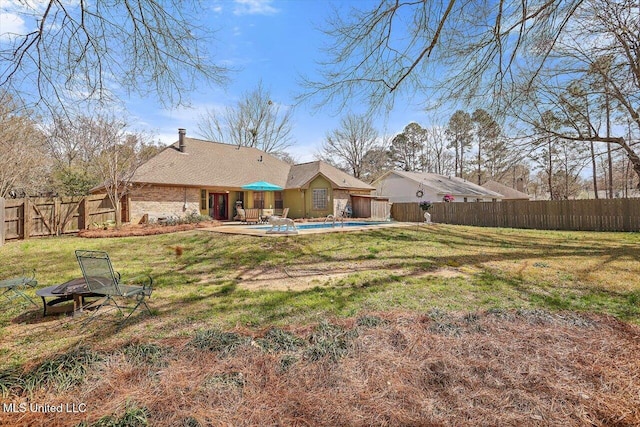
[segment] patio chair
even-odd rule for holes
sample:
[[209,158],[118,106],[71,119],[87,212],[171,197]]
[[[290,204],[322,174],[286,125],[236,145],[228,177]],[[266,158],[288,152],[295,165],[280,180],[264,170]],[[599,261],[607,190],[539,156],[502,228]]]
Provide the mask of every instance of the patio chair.
[[245,209],[245,222],[248,223],[256,223],[260,222],[260,209],[254,208],[250,209]]
[[135,311],[140,305],[144,306],[150,314],[151,312],[144,298],[151,297],[153,280],[150,276],[142,276],[137,278],[131,279],[131,283],[137,283],[144,282],[142,285],[138,284],[133,285],[129,284],[122,284],[120,274],[114,271],[111,262],[107,253],[102,251],[75,250],[75,253],[88,288],[91,293],[105,297],[100,305],[98,305],[93,315],[83,323],[85,325],[91,322],[102,307],[111,306],[117,309],[124,316],[123,308],[128,308],[117,303],[116,298],[128,299],[131,298],[135,300],[135,305],[121,323],[124,323]]
[[289,207],[285,208],[284,208],[282,213],[281,218],[287,218],[289,210]]
[[237,212],[236,218],[235,216],[234,219],[236,219],[242,222],[246,222],[246,214],[244,209],[242,208],[236,208]]
[[26,270],[23,270],[22,276],[5,279],[0,281],[0,289],[4,289],[2,295],[6,297],[10,301],[15,299],[22,298],[31,303],[37,306],[37,304],[27,295],[23,291],[30,287],[33,288],[39,283],[35,280],[35,270],[32,270],[31,274],[28,274]]

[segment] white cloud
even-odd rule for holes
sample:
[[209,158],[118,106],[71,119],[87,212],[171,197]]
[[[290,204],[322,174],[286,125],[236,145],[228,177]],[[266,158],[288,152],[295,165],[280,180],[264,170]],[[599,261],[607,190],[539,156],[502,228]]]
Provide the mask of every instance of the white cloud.
[[25,21],[19,16],[15,14],[11,13],[0,13],[0,39],[8,39],[12,38],[16,34],[26,34]]
[[279,12],[279,10],[272,6],[272,0],[235,0],[234,15],[271,15],[275,14]]

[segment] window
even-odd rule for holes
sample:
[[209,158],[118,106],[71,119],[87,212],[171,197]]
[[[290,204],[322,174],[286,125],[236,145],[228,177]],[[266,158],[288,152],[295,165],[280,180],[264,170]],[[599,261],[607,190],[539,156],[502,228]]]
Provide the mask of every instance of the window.
[[281,191],[278,191],[274,192],[274,208],[277,209],[283,209],[283,202],[282,193]]
[[253,195],[253,208],[265,209],[264,208],[264,192],[254,192]]
[[312,197],[313,207],[314,210],[325,210],[327,207],[328,195],[327,197],[328,192],[326,188],[322,188],[320,189],[313,189]]
[[204,189],[202,189],[200,195],[200,209],[203,211],[207,210],[207,191]]

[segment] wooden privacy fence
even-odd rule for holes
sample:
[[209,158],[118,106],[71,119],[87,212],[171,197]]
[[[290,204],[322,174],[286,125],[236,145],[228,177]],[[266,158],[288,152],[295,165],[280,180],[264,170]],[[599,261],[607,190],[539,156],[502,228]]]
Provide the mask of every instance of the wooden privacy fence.
[[[620,231],[640,231],[640,199],[628,199],[567,200],[555,201],[512,201],[456,203],[435,203],[430,211],[433,222],[462,225],[559,230]],[[391,210],[392,218],[398,221],[416,222],[424,221],[424,214],[417,203],[394,203]]]
[[115,209],[108,196],[101,194],[82,197],[6,199],[0,198],[0,246],[7,240],[27,239],[31,237],[39,237],[74,233],[87,228],[91,224],[115,220]]

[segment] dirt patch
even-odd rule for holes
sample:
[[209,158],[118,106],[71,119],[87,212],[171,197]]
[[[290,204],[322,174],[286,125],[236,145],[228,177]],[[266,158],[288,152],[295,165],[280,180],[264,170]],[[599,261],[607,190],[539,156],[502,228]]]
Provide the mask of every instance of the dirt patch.
[[406,269],[394,269],[368,268],[361,263],[359,268],[347,268],[337,271],[333,269],[304,269],[282,268],[254,269],[243,271],[237,276],[239,287],[250,290],[265,290],[298,291],[308,289],[342,279],[358,272],[374,272],[384,275],[420,277],[432,276],[449,278],[466,276],[466,274],[451,268],[443,268],[432,271],[427,271],[416,273]]
[[192,230],[197,228],[214,227],[222,225],[220,221],[207,221],[198,223],[171,225],[145,224],[134,225],[130,224],[123,225],[119,228],[96,229],[82,230],[78,232],[78,237],[91,238],[126,237],[135,236],[143,236],[169,233]]

